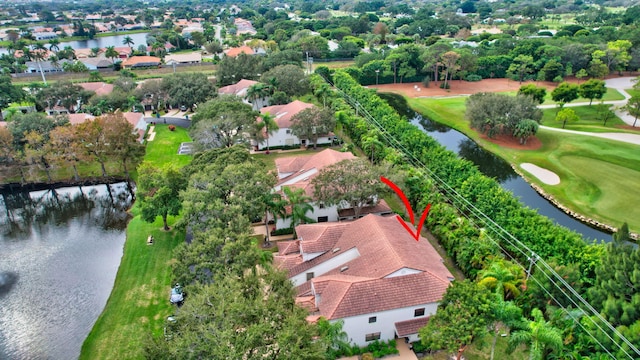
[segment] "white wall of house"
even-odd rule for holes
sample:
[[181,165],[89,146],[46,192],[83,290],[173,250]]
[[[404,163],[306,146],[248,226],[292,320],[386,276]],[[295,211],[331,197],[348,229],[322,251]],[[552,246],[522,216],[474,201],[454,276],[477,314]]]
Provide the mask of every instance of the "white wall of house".
[[[300,145],[303,143],[298,137],[292,134],[290,128],[281,128],[271,134],[269,138],[269,147],[281,146],[285,146]],[[323,136],[318,138],[317,145],[331,144],[333,140],[333,136]],[[258,149],[263,150],[267,148],[266,140],[261,141],[263,142],[258,143]],[[310,142],[305,140],[304,143],[305,145],[312,146]]]
[[[291,146],[300,144],[299,138],[292,134],[289,128],[281,128],[270,134],[268,142],[270,147],[283,146]],[[263,150],[267,148],[266,140],[258,143],[258,150]]]
[[[338,210],[337,206],[326,206],[320,210],[320,206],[313,202],[308,203],[313,207],[312,212],[308,212],[306,216],[317,222],[324,217],[328,218],[326,222],[334,222],[338,221]],[[280,229],[289,228],[291,225],[291,218],[286,218],[284,219],[278,218],[275,223],[276,229]]]
[[[415,319],[421,317],[428,317],[436,313],[438,303],[431,303],[395,309],[374,313],[366,314],[343,318],[344,322],[343,329],[347,334],[350,342],[361,347],[368,345],[371,341],[366,341],[367,334],[371,334],[380,333],[380,341],[387,341],[395,338],[395,323]],[[415,316],[415,310],[425,308],[424,315],[420,316]],[[372,323],[368,322],[371,317],[376,317],[376,321]]]
[[309,269],[304,272],[294,276],[290,278],[294,285],[295,286],[299,286],[307,281],[307,273],[313,273],[313,277],[317,277],[322,275],[334,269],[342,266],[346,263],[361,256],[356,247],[350,249],[343,249],[339,250],[343,253],[337,255],[332,258],[313,267]]

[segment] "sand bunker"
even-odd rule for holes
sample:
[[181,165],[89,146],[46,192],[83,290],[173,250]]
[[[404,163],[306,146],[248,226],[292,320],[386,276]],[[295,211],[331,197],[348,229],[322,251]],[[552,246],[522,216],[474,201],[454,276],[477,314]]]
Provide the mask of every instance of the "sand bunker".
[[537,178],[544,183],[550,185],[556,185],[560,183],[560,178],[553,172],[549,170],[540,167],[534,164],[528,163],[523,163],[519,166]]

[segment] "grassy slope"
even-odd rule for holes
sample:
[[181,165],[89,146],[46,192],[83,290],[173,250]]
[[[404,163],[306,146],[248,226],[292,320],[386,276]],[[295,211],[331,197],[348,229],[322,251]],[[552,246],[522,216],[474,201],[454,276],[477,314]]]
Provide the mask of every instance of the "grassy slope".
[[464,98],[425,99],[408,99],[409,104],[416,110],[438,122],[448,125],[462,131],[488,150],[500,156],[512,164],[531,162],[555,172],[561,177],[561,184],[554,186],[544,185],[537,179],[522,171],[528,181],[539,185],[548,193],[552,195],[559,201],[575,211],[616,227],[627,221],[632,231],[636,232],[640,231],[640,210],[626,205],[640,202],[640,183],[634,180],[640,176],[640,153],[635,145],[591,137],[541,130],[537,135],[544,145],[539,149],[524,151],[504,148],[480,138],[475,131],[470,129],[468,123],[464,118]]
[[[171,264],[173,260],[173,249],[184,240],[184,231],[163,231],[161,218],[152,224],[144,222],[138,214],[138,210],[135,205],[131,211],[134,216],[128,226],[124,252],[112,292],[105,308],[82,346],[81,359],[142,359],[142,345],[151,333],[158,335],[162,333],[164,319],[174,311],[168,300],[171,283]],[[177,150],[181,142],[189,140],[186,130],[179,128],[174,132],[169,132],[165,125],[158,125],[156,138],[148,144],[145,159],[157,165],[172,162],[181,166],[189,163],[191,156],[177,155]],[[146,245],[146,239],[151,234],[156,240],[153,245]],[[169,217],[171,225],[176,219]]]

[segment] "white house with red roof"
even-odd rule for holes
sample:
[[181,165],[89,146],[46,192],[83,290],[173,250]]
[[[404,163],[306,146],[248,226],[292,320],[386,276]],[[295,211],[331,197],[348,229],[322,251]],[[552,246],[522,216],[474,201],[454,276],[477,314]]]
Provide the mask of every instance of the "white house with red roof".
[[[279,129],[269,134],[264,134],[268,139],[268,144],[270,148],[276,147],[289,146],[307,145],[307,139],[300,139],[296,136],[292,134],[291,127],[292,123],[291,119],[297,114],[305,109],[313,107],[315,105],[297,100],[284,105],[276,105],[264,107],[260,109],[261,114],[269,113],[273,118]],[[317,145],[327,144],[331,144],[334,137],[333,133],[320,135],[317,141]],[[263,150],[267,148],[267,139],[257,143],[253,143],[255,150]]]
[[[326,149],[311,155],[287,157],[279,158],[275,160],[276,167],[278,174],[278,182],[274,188],[274,191],[281,192],[283,187],[298,188],[304,189],[306,195],[314,200],[314,190],[311,184],[312,179],[323,169],[328,166],[347,160],[353,160],[357,158],[350,152],[341,152],[331,149]],[[342,206],[334,205],[333,206],[325,205],[313,201],[309,203],[314,209],[306,215],[317,222],[335,222],[341,220],[354,219],[353,215],[346,215],[350,209],[342,209],[349,205]],[[371,213],[380,214],[391,214],[392,212],[384,200],[380,200],[377,205],[362,209],[361,216]],[[284,219],[276,219],[276,229],[281,229],[291,227],[291,219],[288,218]]]
[[412,342],[418,340],[417,334],[419,329],[426,325],[430,316],[436,313],[437,307],[453,277],[443,264],[443,259],[423,236],[417,241],[406,231],[395,216],[387,217],[370,214],[353,222],[305,224],[297,227],[298,240],[277,243],[279,251],[273,260],[279,268],[286,270],[297,291],[297,304],[310,310],[309,322],[324,317],[330,321],[344,320],[343,330],[348,334],[350,343],[365,347],[370,341],[379,340],[385,341],[400,337]]
[[247,97],[247,93],[250,87],[260,82],[252,80],[246,79],[242,79],[236,83],[222,87],[218,89],[218,94],[230,95],[234,95],[242,98],[244,103],[250,104],[255,107],[253,109],[261,108],[267,105],[269,100],[268,96],[256,99],[256,103],[254,105]]

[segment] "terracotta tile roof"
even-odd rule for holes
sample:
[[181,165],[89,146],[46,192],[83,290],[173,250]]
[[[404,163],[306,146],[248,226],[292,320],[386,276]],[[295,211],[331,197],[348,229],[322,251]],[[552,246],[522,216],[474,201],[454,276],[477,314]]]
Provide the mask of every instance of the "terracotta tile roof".
[[94,119],[95,117],[90,114],[82,113],[76,113],[72,114],[68,114],[68,116],[70,124],[75,125],[83,123],[89,120],[90,121]]
[[84,90],[93,91],[98,95],[105,95],[109,94],[113,91],[114,87],[114,85],[112,84],[108,84],[104,82],[87,82],[85,83],[78,83]]
[[240,96],[245,96],[248,88],[253,85],[259,83],[256,81],[246,79],[242,79],[235,84],[234,84],[219,88],[218,91],[219,94],[224,94]]
[[[368,215],[360,219],[345,223],[324,223],[300,225],[295,229],[300,238],[300,246],[304,253],[324,252],[323,254],[303,263],[301,255],[276,255],[280,260],[276,262],[280,267],[288,270],[290,277],[303,273],[312,268],[348,251],[357,250],[357,257],[299,286],[298,294],[307,293],[307,284],[311,283],[311,291],[320,297],[317,305],[321,315],[329,319],[334,319],[436,302],[440,300],[453,277],[443,264],[439,255],[426,239],[415,240],[394,217],[384,217],[373,215]],[[398,271],[409,270],[409,275],[401,275]]]
[[[379,214],[383,213],[392,212],[391,208],[389,206],[384,199],[380,199],[376,205],[363,208],[360,215],[363,216],[369,214]],[[342,209],[338,211],[339,218],[348,217],[354,217],[355,213],[353,208],[346,209]]]
[[123,67],[146,66],[156,66],[161,64],[161,59],[157,57],[151,56],[133,56],[125,60],[121,63]]
[[242,53],[244,53],[248,55],[254,55],[254,53],[253,49],[248,46],[241,46],[239,47],[231,48],[225,51],[226,56],[233,57],[235,57]]
[[424,272],[416,274],[349,283],[332,280],[320,294],[321,300],[318,306],[320,313],[328,319],[336,319],[359,315],[424,304],[433,303],[440,301],[449,284],[449,281],[443,281]]
[[300,249],[299,246],[299,240],[295,240],[293,241],[279,241],[277,244],[278,250],[278,254],[284,255],[295,254],[299,254]]
[[[313,188],[310,181],[324,168],[344,160],[351,160],[356,158],[351,152],[341,152],[331,149],[325,149],[313,155],[307,155],[301,156],[280,158],[276,159],[276,166],[279,176],[279,180],[277,186],[286,186],[292,188],[301,188],[305,190],[306,195],[313,198],[314,194]],[[308,176],[303,177],[294,183],[290,183],[292,179],[305,173],[309,172]],[[314,168],[317,172],[311,172]],[[290,175],[284,176],[289,173]]]
[[123,115],[128,122],[132,125],[134,129],[138,127],[137,126],[141,118],[145,118],[143,113],[129,112],[124,112]]
[[417,334],[422,327],[426,326],[430,318],[431,317],[419,317],[419,318],[398,322],[395,323],[396,332],[399,338],[403,338],[401,337],[406,337],[413,334]]
[[268,112],[275,117],[275,121],[280,129],[291,128],[291,118],[302,110],[313,107],[315,105],[296,100],[288,104],[282,105],[277,105],[265,107],[259,110],[263,114]]

